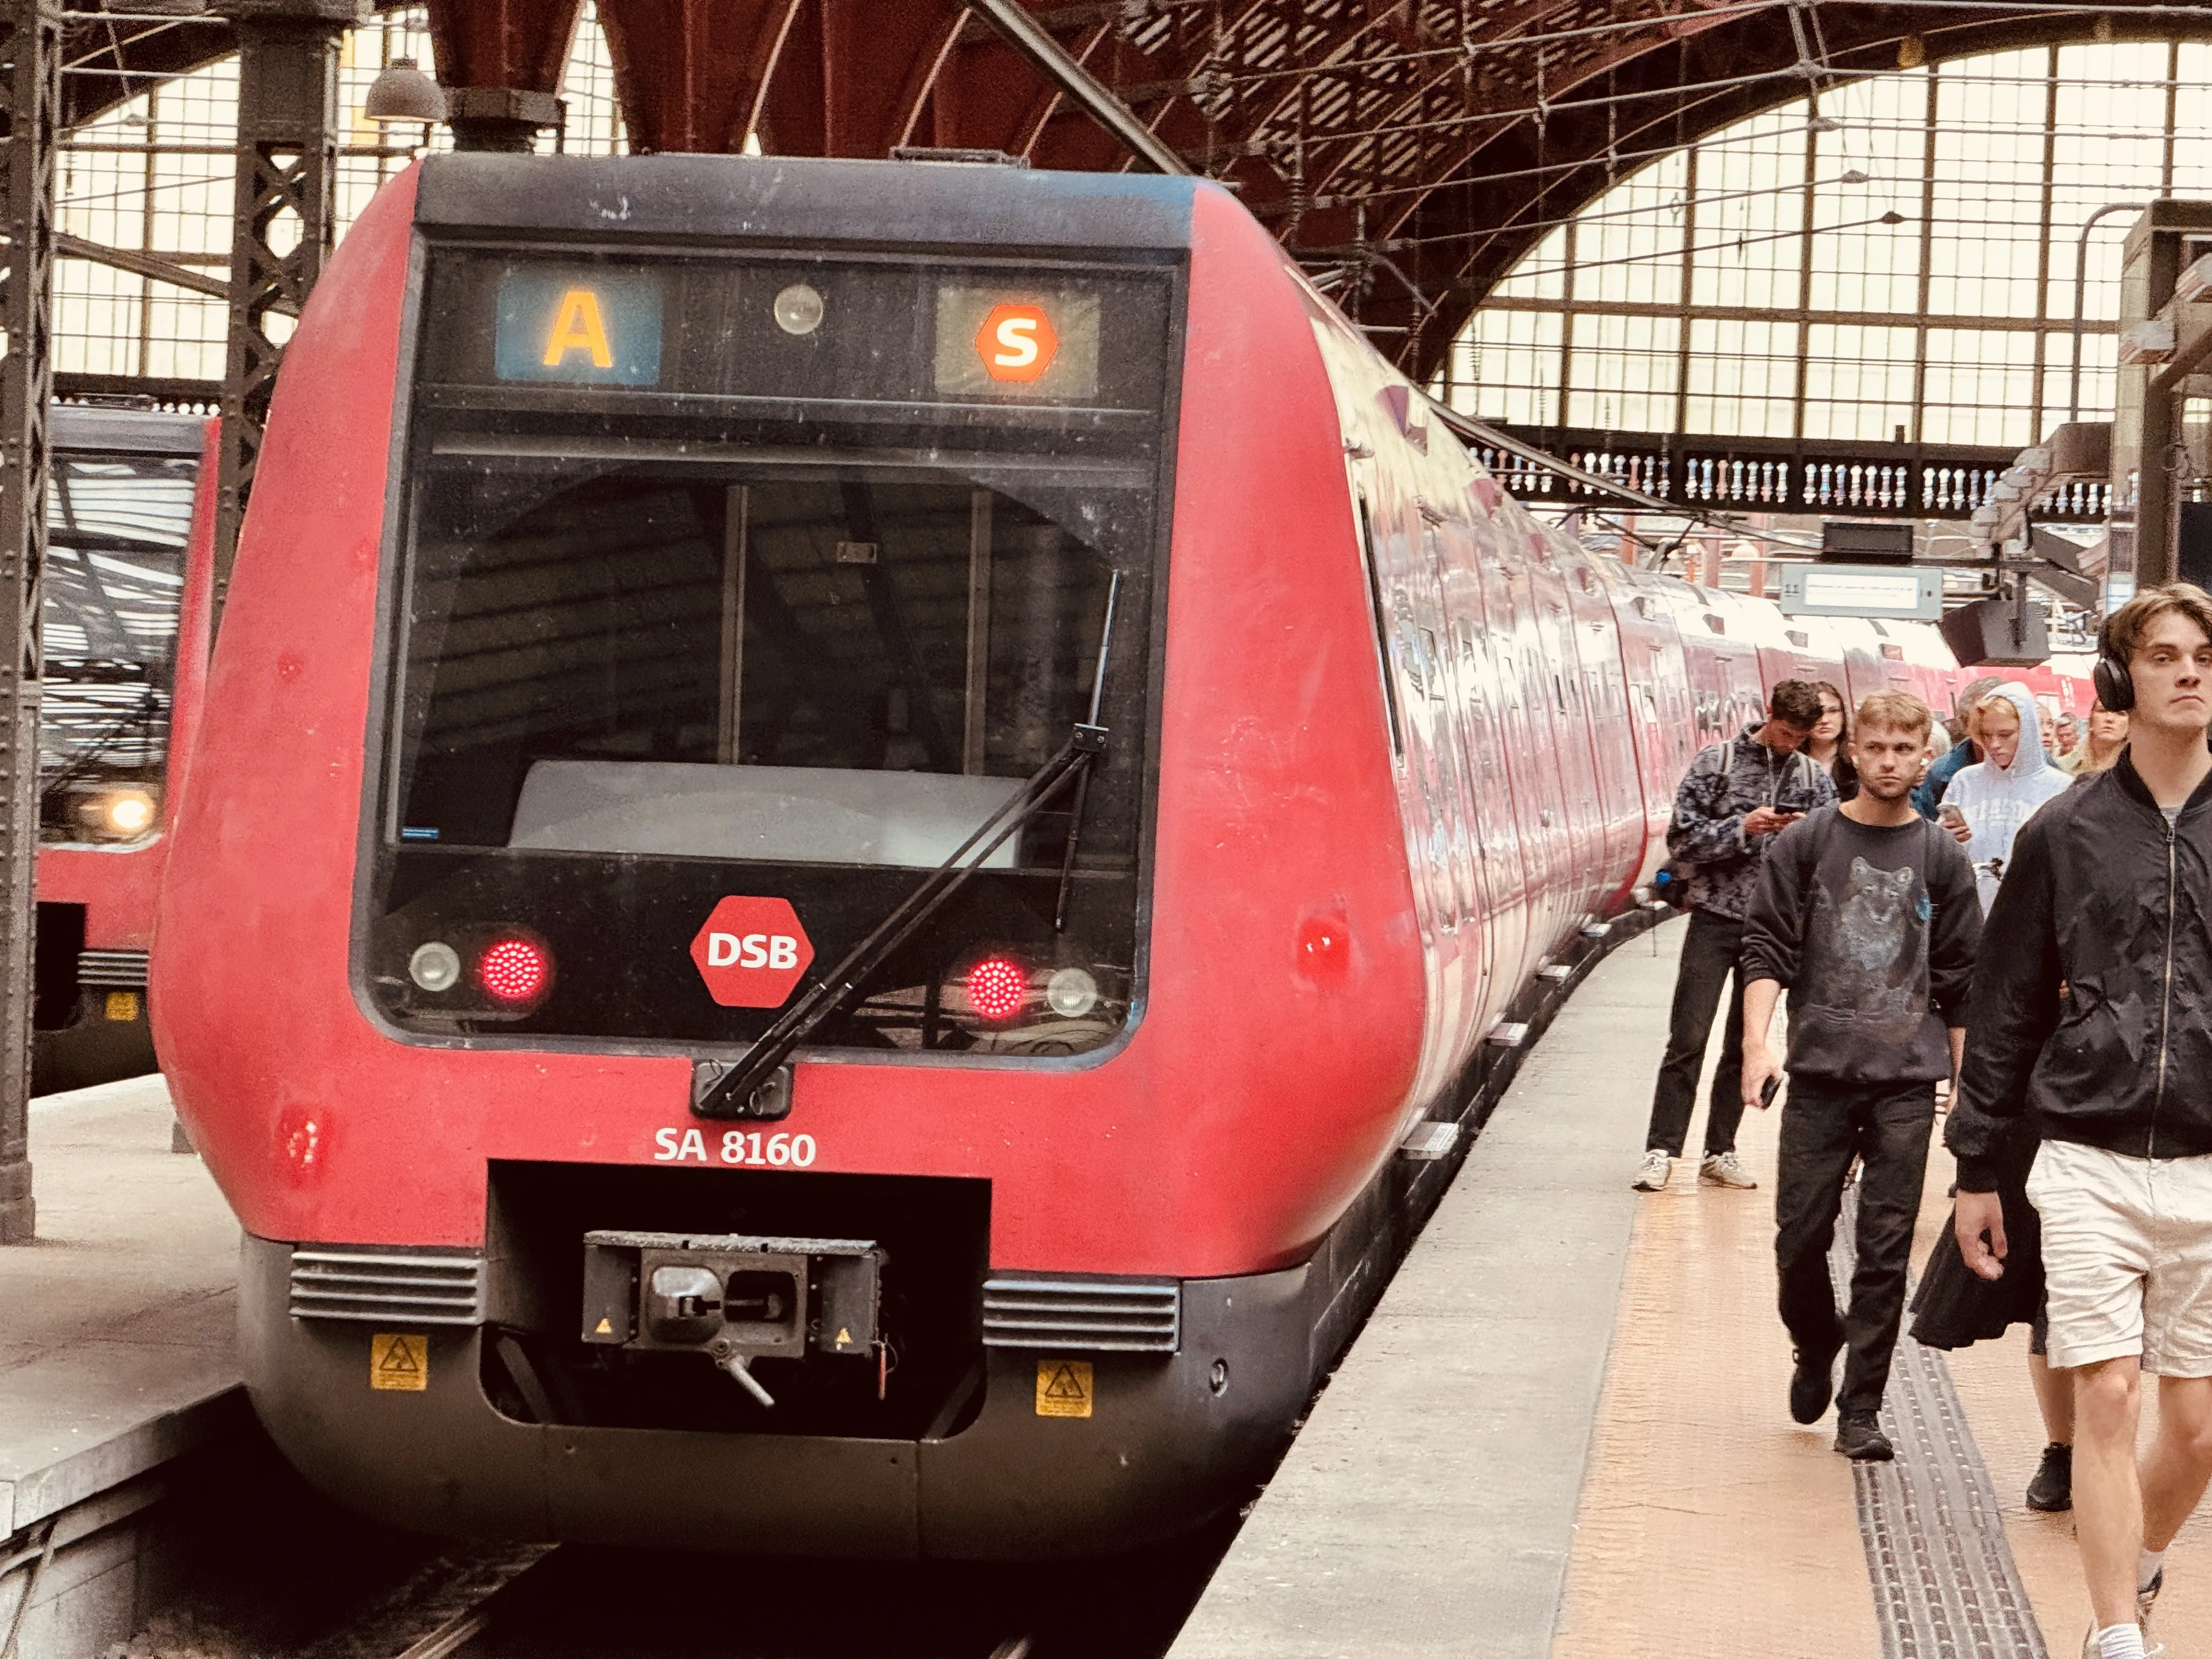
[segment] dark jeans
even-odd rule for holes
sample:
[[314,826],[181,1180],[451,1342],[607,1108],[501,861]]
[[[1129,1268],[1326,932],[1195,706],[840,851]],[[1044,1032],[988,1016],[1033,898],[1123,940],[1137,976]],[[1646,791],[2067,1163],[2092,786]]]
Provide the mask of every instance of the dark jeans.
[[1647,1149],[1662,1148],[1676,1158],[1682,1154],[1711,1028],[1723,986],[1735,975],[1728,1003],[1723,1048],[1712,1086],[1704,1145],[1707,1153],[1732,1152],[1743,1109],[1741,1091],[1743,987],[1737,964],[1743,924],[1695,908],[1690,914],[1674,989],[1668,1040],[1657,1079],[1646,1143]]
[[[1776,1245],[1781,1317],[1799,1352],[1817,1359],[1846,1346],[1849,1354],[1838,1403],[1841,1412],[1878,1411],[1900,1325],[1914,1225],[1920,1203],[1935,1110],[1932,1082],[1849,1089],[1792,1078],[1780,1125]],[[1856,1234],[1856,1261],[1847,1315],[1838,1317],[1828,1258],[1846,1177],[1855,1154],[1862,1159]]]

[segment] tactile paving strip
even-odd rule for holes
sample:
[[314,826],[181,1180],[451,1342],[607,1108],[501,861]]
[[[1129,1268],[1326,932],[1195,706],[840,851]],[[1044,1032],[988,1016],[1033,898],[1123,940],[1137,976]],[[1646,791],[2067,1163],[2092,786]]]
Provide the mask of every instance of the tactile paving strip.
[[[1942,1355],[1901,1334],[1885,1394],[1881,1425],[1898,1450],[1894,1462],[1854,1466],[1856,1510],[1886,1659],[2048,1659],[2048,1652],[2008,1542],[1999,1504]],[[1854,1267],[1857,1193],[1847,1188],[1831,1255],[1832,1283],[1847,1290]]]

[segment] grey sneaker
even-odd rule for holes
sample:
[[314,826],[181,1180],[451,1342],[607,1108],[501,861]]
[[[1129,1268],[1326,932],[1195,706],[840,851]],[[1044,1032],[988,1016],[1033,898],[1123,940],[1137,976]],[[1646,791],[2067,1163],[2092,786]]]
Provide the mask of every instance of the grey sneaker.
[[1670,1176],[1672,1158],[1663,1148],[1647,1149],[1632,1187],[1637,1191],[1659,1192],[1667,1186]]
[[1743,1168],[1735,1152],[1732,1150],[1724,1152],[1705,1154],[1700,1165],[1699,1177],[1700,1182],[1741,1189],[1754,1189],[1758,1184]]

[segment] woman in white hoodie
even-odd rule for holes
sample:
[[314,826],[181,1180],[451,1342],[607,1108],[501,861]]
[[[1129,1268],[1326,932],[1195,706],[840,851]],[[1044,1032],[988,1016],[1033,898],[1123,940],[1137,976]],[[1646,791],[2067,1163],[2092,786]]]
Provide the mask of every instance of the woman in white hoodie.
[[1976,867],[1978,893],[1984,913],[1990,907],[2018,830],[2045,801],[2063,792],[2073,780],[2050,763],[2039,732],[2036,702],[2027,686],[2007,681],[1978,702],[1969,713],[1970,732],[1986,758],[1956,773],[1943,796],[1939,821],[1965,846]]

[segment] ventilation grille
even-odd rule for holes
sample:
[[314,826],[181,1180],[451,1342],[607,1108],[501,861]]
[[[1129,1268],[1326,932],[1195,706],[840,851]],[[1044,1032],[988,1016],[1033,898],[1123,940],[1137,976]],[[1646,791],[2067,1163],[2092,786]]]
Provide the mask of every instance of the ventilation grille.
[[482,1260],[470,1254],[411,1254],[322,1247],[295,1249],[292,1258],[289,1310],[294,1317],[394,1324],[467,1326],[481,1322]]
[[1180,1285],[1177,1281],[1097,1280],[1010,1275],[989,1279],[984,1287],[983,1341],[987,1346],[1168,1352],[1178,1350],[1180,1332]]
[[89,988],[143,988],[148,983],[149,956],[144,951],[85,950],[78,957],[78,977],[80,985]]

